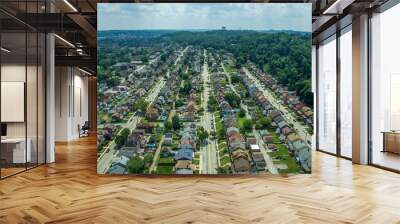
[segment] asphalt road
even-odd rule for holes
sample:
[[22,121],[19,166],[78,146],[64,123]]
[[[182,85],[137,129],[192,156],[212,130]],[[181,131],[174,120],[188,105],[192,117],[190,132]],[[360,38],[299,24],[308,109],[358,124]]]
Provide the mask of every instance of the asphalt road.
[[[210,82],[210,75],[208,71],[208,67],[207,63],[204,63],[202,73],[201,75],[203,79],[203,90],[202,105],[204,113],[201,119],[201,124],[208,133],[210,134],[207,140],[207,144],[201,147],[202,149],[202,174],[217,174],[218,163],[217,159],[216,144],[216,140],[211,139],[211,133],[214,129],[212,125],[213,121],[213,115],[208,111],[208,107],[209,93],[210,89],[208,84],[206,84]],[[204,49],[204,55],[207,60],[206,52]]]

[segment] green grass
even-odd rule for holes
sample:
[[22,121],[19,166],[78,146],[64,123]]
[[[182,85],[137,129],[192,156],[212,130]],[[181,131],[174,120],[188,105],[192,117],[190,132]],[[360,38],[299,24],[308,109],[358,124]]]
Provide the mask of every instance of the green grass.
[[226,155],[220,158],[220,160],[221,166],[225,166],[227,164],[231,162],[230,157],[227,155]]
[[226,155],[229,155],[229,151],[227,147],[220,147],[219,149],[219,153],[218,151],[220,157],[222,157]]
[[294,173],[300,172],[301,170],[300,166],[297,163],[295,159],[289,153],[288,149],[282,144],[277,144],[277,151],[268,153],[272,158],[279,159],[279,161],[277,162],[273,162],[276,164],[285,164],[287,167],[287,169],[280,169],[279,171],[281,174]]
[[199,165],[200,160],[196,159],[194,161],[193,159],[193,164],[198,165]]
[[173,170],[174,166],[158,166],[155,172],[155,174],[173,174]]
[[243,123],[246,119],[246,117],[244,117],[236,116],[238,126],[240,127],[238,128],[242,128],[243,124]]
[[227,144],[224,140],[222,143],[221,141],[218,145],[219,148],[222,148],[227,147]]
[[175,163],[175,161],[173,157],[167,157],[163,158],[159,158],[158,163],[158,164],[162,166],[165,165],[174,165]]
[[269,128],[267,129],[268,131],[272,137],[273,142],[274,144],[278,144],[281,143],[281,142],[278,135],[276,134],[274,128]]
[[233,67],[227,65],[223,66],[225,67],[225,69],[228,73],[237,72],[237,69]]

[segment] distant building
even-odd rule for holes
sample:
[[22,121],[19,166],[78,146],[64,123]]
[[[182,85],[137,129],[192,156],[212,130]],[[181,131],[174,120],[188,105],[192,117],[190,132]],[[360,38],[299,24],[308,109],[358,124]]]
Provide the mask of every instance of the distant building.
[[221,28],[222,30],[226,30],[226,26],[222,26]]

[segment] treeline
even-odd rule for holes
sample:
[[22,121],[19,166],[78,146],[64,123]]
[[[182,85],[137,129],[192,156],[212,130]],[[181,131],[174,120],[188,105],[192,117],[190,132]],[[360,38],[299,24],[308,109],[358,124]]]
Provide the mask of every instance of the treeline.
[[[192,31],[153,30],[149,31],[141,30],[133,30],[131,31],[101,31],[98,46],[98,63],[100,69],[107,70],[108,67],[117,62],[128,62],[132,55],[132,50],[142,47],[155,46],[161,47],[172,44],[191,45],[225,51],[233,54],[237,63],[237,67],[241,67],[249,60],[256,64],[259,68],[275,77],[280,84],[287,87],[291,91],[296,91],[303,102],[309,106],[313,107],[313,95],[311,91],[311,34],[303,32],[269,31],[262,32],[243,30],[219,30],[198,32]],[[140,55],[148,52],[135,52],[135,55]]]
[[275,77],[280,84],[287,87],[291,91],[296,91],[303,102],[312,107],[313,103],[313,95],[311,89],[311,34],[302,32],[277,32],[237,31],[225,31],[220,30],[216,31],[196,32],[182,31],[163,35],[161,38],[166,42],[170,41],[185,44],[201,46],[205,48],[212,48],[226,51],[232,53],[236,59],[238,67],[242,66],[249,60],[255,63],[259,68]]

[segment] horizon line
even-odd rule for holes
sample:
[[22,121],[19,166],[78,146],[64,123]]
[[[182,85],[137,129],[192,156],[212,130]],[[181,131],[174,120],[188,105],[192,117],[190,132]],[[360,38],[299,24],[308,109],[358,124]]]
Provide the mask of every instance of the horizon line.
[[151,31],[156,30],[175,31],[188,31],[193,30],[212,31],[218,30],[223,31],[283,31],[302,32],[307,32],[311,33],[311,31],[296,30],[290,29],[242,29],[238,28],[232,29],[225,29],[225,30],[221,28],[210,29],[204,28],[185,28],[181,29],[177,28],[154,28],[148,29],[144,28],[140,29],[127,29],[121,28],[123,29],[98,29],[98,31]]

